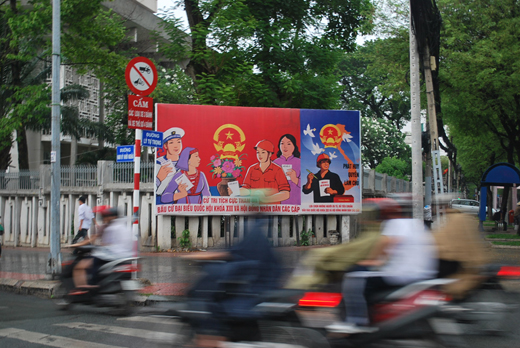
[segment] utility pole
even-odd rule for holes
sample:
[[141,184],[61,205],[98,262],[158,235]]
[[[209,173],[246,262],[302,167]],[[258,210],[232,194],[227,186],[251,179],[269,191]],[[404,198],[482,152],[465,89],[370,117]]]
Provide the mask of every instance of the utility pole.
[[419,76],[420,72],[419,65],[419,53],[415,35],[412,26],[412,20],[410,16],[409,40],[410,62],[411,114],[412,152],[412,179],[413,211],[413,218],[423,220],[424,218],[422,162],[421,139],[422,132],[420,114],[420,81]]
[[430,137],[431,146],[432,162],[434,177],[435,194],[437,195],[444,192],[443,177],[442,168],[440,158],[440,152],[438,142],[438,130],[435,103],[435,99],[432,74],[432,70],[436,69],[435,65],[433,64],[434,60],[430,53],[428,46],[425,44],[423,60],[424,71],[428,109],[428,113]]
[[61,28],[60,19],[60,0],[53,0],[52,25],[52,99],[51,103],[52,107],[51,140],[51,175],[50,226],[50,252],[46,270],[49,275],[53,278],[57,277],[61,271],[60,236],[60,212],[59,205],[61,184],[60,179],[61,156],[60,145],[60,118],[61,114],[60,95],[60,44],[60,32]]

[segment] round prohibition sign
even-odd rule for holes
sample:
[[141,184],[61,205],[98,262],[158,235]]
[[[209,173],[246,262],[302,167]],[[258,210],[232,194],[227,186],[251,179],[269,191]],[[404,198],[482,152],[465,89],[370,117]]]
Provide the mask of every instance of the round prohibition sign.
[[158,77],[156,67],[148,58],[142,57],[135,57],[128,64],[125,71],[125,77],[127,84],[131,91],[140,96],[146,96],[153,92],[157,84]]

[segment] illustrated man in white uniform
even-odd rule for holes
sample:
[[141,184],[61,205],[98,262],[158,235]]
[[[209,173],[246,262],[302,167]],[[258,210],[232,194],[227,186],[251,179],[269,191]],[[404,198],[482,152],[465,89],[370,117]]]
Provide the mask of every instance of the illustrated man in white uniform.
[[183,129],[177,127],[173,127],[164,132],[163,137],[163,145],[166,151],[164,156],[157,158],[156,163],[156,192],[157,196],[161,196],[178,170],[177,165],[178,160],[183,147],[182,144],[182,138],[185,133]]

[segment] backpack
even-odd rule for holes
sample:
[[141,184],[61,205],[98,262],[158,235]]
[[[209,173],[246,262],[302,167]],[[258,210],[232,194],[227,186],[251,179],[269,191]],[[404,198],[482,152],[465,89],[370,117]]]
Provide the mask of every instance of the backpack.
[[0,236],[4,234],[4,228],[2,224],[0,224]]

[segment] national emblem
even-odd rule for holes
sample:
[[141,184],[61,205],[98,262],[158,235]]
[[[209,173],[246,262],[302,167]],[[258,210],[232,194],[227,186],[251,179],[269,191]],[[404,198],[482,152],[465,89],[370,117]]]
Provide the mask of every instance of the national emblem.
[[241,128],[233,124],[224,124],[217,129],[214,134],[214,146],[220,156],[220,158],[224,159],[229,158],[234,159],[238,159],[240,151],[241,153],[245,146],[245,135]]
[[341,145],[342,138],[342,134],[339,128],[335,125],[331,124],[326,124],[328,125],[323,126],[320,132],[320,138],[325,148],[329,147],[336,148]]

